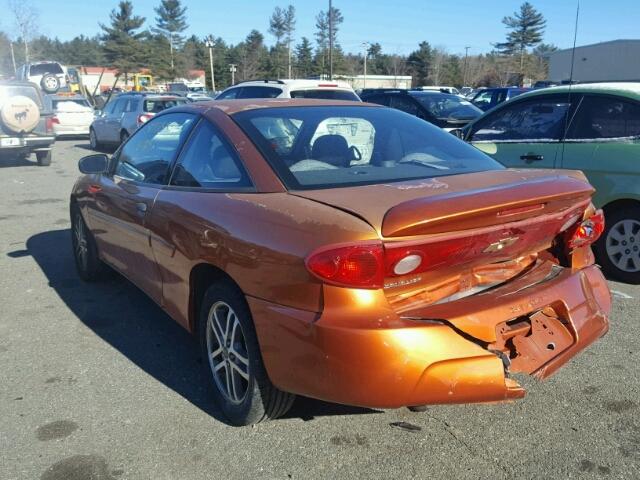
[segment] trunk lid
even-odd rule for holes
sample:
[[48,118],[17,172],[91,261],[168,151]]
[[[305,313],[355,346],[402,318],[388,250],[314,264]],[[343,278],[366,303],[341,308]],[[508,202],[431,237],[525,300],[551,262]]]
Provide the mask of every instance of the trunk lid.
[[[386,261],[385,292],[393,308],[401,313],[426,305],[456,300],[510,280],[535,264],[541,253],[548,250],[559,235],[581,219],[590,202],[594,190],[581,172],[550,170],[498,170],[389,184],[294,192],[292,194],[316,201],[356,215],[371,225],[383,240]],[[406,255],[418,255],[421,259],[419,267],[408,272],[395,268]]]

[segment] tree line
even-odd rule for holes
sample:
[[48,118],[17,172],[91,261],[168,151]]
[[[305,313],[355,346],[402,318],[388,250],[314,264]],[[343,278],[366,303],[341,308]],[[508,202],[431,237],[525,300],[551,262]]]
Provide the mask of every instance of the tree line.
[[[296,41],[296,11],[294,6],[276,7],[269,20],[268,34],[273,41],[268,45],[264,34],[257,30],[251,30],[244,40],[234,45],[219,37],[198,38],[194,35],[188,36],[187,7],[179,0],[161,0],[155,11],[152,28],[143,28],[148,19],[135,14],[133,3],[125,0],[110,12],[108,23],[100,24],[100,33],[93,37],[79,36],[67,41],[36,34],[37,13],[24,2],[15,2],[13,12],[19,36],[12,40],[7,33],[0,31],[0,72],[7,76],[12,75],[14,62],[18,66],[25,62],[45,59],[56,60],[68,65],[105,66],[115,68],[126,76],[141,69],[150,70],[158,79],[165,80],[186,77],[191,69],[205,70],[210,85],[208,40],[212,46],[214,72],[217,90],[231,84],[230,64],[237,64],[236,81],[264,78],[302,78],[329,75],[329,44],[333,43],[332,58],[334,76],[363,74],[364,52],[344,52],[339,41],[339,34],[344,18],[339,8],[320,11],[316,17],[314,38],[302,37]],[[379,42],[366,43],[367,73],[393,76],[412,75],[414,86],[425,85],[485,86],[518,84],[526,78],[534,81],[547,78],[547,56],[556,48],[542,42],[546,20],[530,3],[526,2],[511,16],[505,16],[502,21],[507,30],[505,41],[494,44],[494,49],[488,54],[455,54],[423,40],[409,55],[387,54]]]

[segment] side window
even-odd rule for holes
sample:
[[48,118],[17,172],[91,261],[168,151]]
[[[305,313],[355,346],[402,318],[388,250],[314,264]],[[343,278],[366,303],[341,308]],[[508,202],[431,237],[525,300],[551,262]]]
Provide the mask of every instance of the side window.
[[124,110],[128,100],[125,98],[120,98],[118,99],[117,99],[115,104],[111,113],[116,116],[122,114]]
[[488,107],[491,103],[493,95],[493,91],[486,90],[477,94],[475,98],[472,101],[472,103],[480,108],[484,107]]
[[412,99],[407,96],[403,95],[395,95],[391,97],[390,106],[415,116],[418,114],[418,107]]
[[130,180],[152,184],[163,184],[169,167],[195,119],[195,115],[184,113],[174,113],[157,117],[149,121],[140,128],[123,147],[118,157],[115,174],[119,176]]
[[508,141],[517,141],[540,142],[559,141],[565,124],[565,120],[570,104],[565,101],[546,98],[540,98],[534,100],[512,104],[500,109],[479,122],[477,129],[472,133],[470,141],[489,141],[493,142]]
[[380,105],[389,106],[389,96],[387,95],[373,95],[371,96],[367,96],[365,101],[371,103],[379,104]]
[[230,99],[234,99],[239,98],[238,96],[242,88],[233,88],[221,93],[216,99],[221,100]]
[[246,99],[255,98],[275,98],[279,96],[283,91],[279,88],[270,87],[264,86],[250,86],[246,87],[243,87],[241,92],[235,98],[242,98]]
[[567,140],[610,139],[640,136],[640,105],[612,97],[596,97],[586,96],[581,103],[567,134]]
[[113,100],[111,101],[105,105],[102,111],[106,114],[111,114],[117,101],[118,100]]
[[208,121],[202,121],[197,127],[181,155],[173,173],[170,184],[175,186],[232,189],[240,187],[250,187],[251,183],[248,175],[232,149],[220,136]]
[[137,111],[140,100],[139,98],[131,98],[127,103],[124,110],[126,112],[133,112]]

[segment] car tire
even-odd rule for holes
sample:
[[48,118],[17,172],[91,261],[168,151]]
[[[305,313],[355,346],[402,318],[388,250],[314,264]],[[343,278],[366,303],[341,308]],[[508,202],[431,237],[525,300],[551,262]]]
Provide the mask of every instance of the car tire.
[[640,207],[623,207],[625,208],[607,210],[605,217],[606,223],[604,232],[594,246],[594,250],[598,262],[607,276],[613,279],[632,284],[640,284]]
[[55,75],[51,74],[44,74],[41,80],[40,85],[43,91],[48,94],[52,94],[57,92],[60,88],[61,84],[59,79]]
[[199,321],[199,338],[204,366],[208,371],[214,385],[215,400],[230,423],[239,426],[255,424],[265,420],[277,418],[285,414],[293,404],[295,395],[277,389],[270,381],[263,363],[257,338],[249,309],[244,296],[238,288],[227,283],[217,283],[210,286],[206,291],[201,302]]
[[37,162],[38,166],[50,166],[52,161],[52,151],[50,150],[48,151],[36,152],[36,154]]
[[120,144],[124,144],[126,142],[130,135],[129,134],[126,130],[122,130],[120,134]]
[[92,282],[100,280],[104,278],[106,267],[99,257],[96,242],[83,217],[79,209],[74,206],[71,210],[71,230],[73,254],[78,274],[83,281]]
[[102,143],[98,141],[97,135],[94,129],[90,127],[89,137],[89,141],[91,149],[94,150],[98,151],[102,149]]

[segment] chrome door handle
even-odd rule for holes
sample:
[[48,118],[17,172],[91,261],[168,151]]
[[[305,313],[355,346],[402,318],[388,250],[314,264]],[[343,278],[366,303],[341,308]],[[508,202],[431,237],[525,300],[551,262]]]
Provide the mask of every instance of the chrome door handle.
[[525,154],[527,155],[522,155],[521,154],[520,159],[526,161],[524,162],[530,163],[536,161],[541,161],[545,158],[543,155],[531,154]]
[[141,213],[145,213],[147,210],[147,204],[143,202],[140,202],[136,203],[136,210]]

